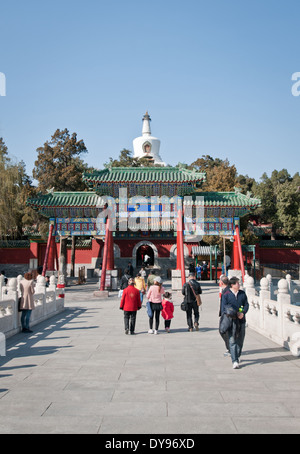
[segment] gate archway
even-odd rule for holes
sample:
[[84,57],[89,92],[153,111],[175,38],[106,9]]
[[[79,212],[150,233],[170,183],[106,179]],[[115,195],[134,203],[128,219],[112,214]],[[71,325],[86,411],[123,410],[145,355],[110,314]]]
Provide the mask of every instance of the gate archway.
[[133,267],[138,267],[142,266],[143,255],[144,256],[147,252],[147,254],[150,258],[150,265],[154,266],[158,266],[158,252],[156,247],[152,242],[148,241],[142,241],[138,243],[137,243],[133,249],[132,257]]

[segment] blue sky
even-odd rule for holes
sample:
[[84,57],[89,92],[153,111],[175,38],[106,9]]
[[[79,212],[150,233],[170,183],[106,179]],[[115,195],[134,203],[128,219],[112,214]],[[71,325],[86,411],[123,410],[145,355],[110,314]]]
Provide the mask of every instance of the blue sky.
[[37,156],[36,149],[51,137],[55,130],[67,128],[85,142],[89,153],[82,158],[90,165],[101,168],[110,157],[117,158],[121,149],[126,148],[133,150],[132,140],[141,134],[143,114],[148,110],[152,119],[152,134],[161,140],[161,158],[172,166],[180,162],[190,163],[205,154],[228,160],[237,167],[238,172],[258,179],[265,172],[287,168],[292,175],[299,170],[300,126],[300,97],[291,96],[292,74],[300,71],[299,31],[300,27],[300,0],[154,0],[150,1],[132,0],[50,0],[2,0],[0,14],[0,72],[5,73],[7,86],[6,97],[0,97],[0,134],[4,139],[12,156],[25,161],[28,174],[32,171]]

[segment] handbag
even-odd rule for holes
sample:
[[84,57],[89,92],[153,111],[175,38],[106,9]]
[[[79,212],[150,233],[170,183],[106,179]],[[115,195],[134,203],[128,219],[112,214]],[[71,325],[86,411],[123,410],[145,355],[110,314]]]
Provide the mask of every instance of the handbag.
[[22,309],[21,308],[21,303],[22,297],[19,297],[18,300],[18,312],[22,312],[24,310]]
[[202,301],[200,295],[195,293],[195,292],[190,282],[189,283],[189,284],[191,288],[195,298],[198,306],[201,306],[202,305]]
[[186,313],[187,309],[187,303],[186,302],[182,302],[180,306],[182,311],[185,311]]
[[148,301],[147,300],[146,307],[147,313],[150,319],[151,318],[153,317],[153,313],[151,307],[151,303]]
[[118,293],[118,297],[121,298],[123,293],[123,291],[121,288]]

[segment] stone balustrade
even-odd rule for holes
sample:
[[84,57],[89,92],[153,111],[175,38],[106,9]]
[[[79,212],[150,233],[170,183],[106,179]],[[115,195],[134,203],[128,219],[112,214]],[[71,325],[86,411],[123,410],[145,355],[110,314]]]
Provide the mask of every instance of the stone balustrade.
[[[56,289],[56,280],[55,276],[50,276],[50,284],[48,288],[46,288],[46,279],[42,276],[38,276],[35,288],[34,299],[35,308],[32,312],[30,323],[31,327],[59,313],[64,310],[64,298],[60,297],[61,289]],[[21,295],[20,292],[20,282],[23,276],[18,276],[18,278],[9,279],[7,286],[1,286],[0,291],[0,334],[4,334],[6,338],[10,337],[17,333],[21,330],[20,317],[21,319],[21,312],[18,312],[18,300]],[[0,335],[0,345],[3,339]],[[0,354],[2,357],[1,348],[1,344],[0,347]]]
[[284,279],[279,280],[277,289],[273,288],[272,277],[269,275],[261,279],[259,288],[255,288],[253,277],[246,276],[244,284],[244,289],[247,295],[249,304],[249,310],[247,314],[247,323],[249,327],[279,344],[290,350],[294,356],[300,356],[300,310],[298,298],[298,282],[292,282],[289,275]]

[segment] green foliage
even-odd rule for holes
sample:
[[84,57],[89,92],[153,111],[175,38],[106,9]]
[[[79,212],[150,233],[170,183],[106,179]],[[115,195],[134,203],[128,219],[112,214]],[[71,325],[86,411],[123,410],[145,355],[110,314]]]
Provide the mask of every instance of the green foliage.
[[280,171],[274,170],[269,178],[265,172],[261,178],[261,182],[253,185],[254,194],[262,199],[262,206],[256,211],[262,221],[268,223],[272,223],[272,237],[275,239],[276,231],[280,231],[287,236],[298,240],[300,236],[300,194],[299,190],[300,184],[300,178],[298,172],[292,178],[285,168]]
[[224,192],[233,190],[236,183],[237,171],[234,165],[231,166],[228,159],[222,160],[218,158],[213,158],[208,155],[204,155],[200,158],[199,158],[190,165],[189,168],[194,169],[201,172],[206,172],[206,181],[203,183],[202,188],[203,191],[219,191]]
[[31,181],[26,172],[24,161],[14,163],[9,156],[7,147],[1,137],[0,140],[0,213],[0,236],[2,239],[8,236],[15,238],[19,237],[22,235],[24,199],[25,188],[31,185]]
[[38,182],[38,187],[41,192],[45,193],[47,189],[53,188],[57,191],[79,191],[87,189],[85,184],[82,180],[82,173],[87,170],[87,166],[80,158],[82,154],[88,152],[82,139],[78,141],[76,132],[70,135],[68,129],[60,130],[58,128],[51,138],[50,142],[45,142],[44,146],[37,149],[38,155],[33,172],[33,176]]
[[109,162],[104,164],[104,167],[153,167],[157,166],[152,163],[146,158],[133,158],[132,156],[132,152],[129,150],[124,148],[120,153],[119,155],[119,159],[117,159],[113,160],[110,156],[109,161]]

